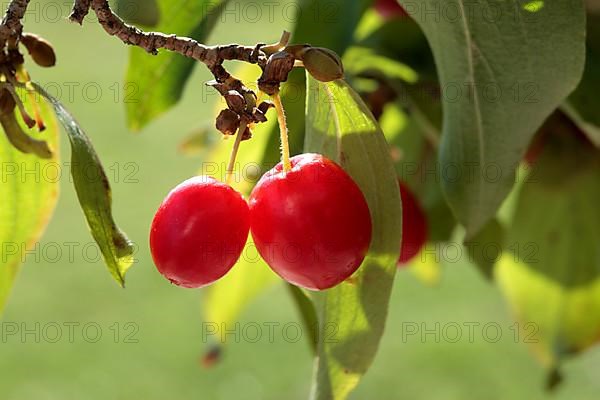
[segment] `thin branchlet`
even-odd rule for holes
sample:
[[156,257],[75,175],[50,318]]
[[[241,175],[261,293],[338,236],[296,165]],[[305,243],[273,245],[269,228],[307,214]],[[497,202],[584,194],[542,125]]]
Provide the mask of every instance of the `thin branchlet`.
[[0,39],[2,46],[8,41],[15,42],[22,32],[23,28],[21,21],[24,16],[30,0],[12,0],[9,5],[0,25]]
[[80,24],[91,7],[96,15],[100,24],[109,35],[114,36],[129,45],[134,45],[154,54],[160,49],[165,49],[199,61],[205,63],[211,70],[225,60],[237,60],[262,65],[266,64],[266,55],[260,51],[260,46],[252,47],[234,44],[223,46],[206,46],[191,38],[183,37],[156,32],[145,32],[138,28],[127,24],[112,11],[107,0],[76,0],[69,19]]
[[[108,0],[74,0],[69,20],[81,24],[91,10],[96,16],[99,23],[108,34],[117,38],[126,44],[139,47],[152,54],[156,54],[162,49],[173,52],[205,64],[216,79],[208,84],[214,87],[227,99],[234,103],[228,105],[238,116],[250,123],[258,123],[266,121],[265,112],[270,106],[266,103],[256,104],[257,95],[238,79],[229,74],[222,64],[227,60],[235,60],[258,65],[263,72],[258,82],[260,89],[266,93],[273,94],[278,92],[280,83],[286,80],[295,63],[294,57],[284,51],[290,38],[289,32],[285,32],[278,43],[270,45],[260,43],[254,46],[246,46],[235,44],[216,46],[207,46],[191,38],[157,32],[147,32],[126,23],[111,10]],[[22,65],[22,57],[17,48],[23,32],[22,20],[30,0],[12,0],[0,25],[0,62],[9,65]],[[16,60],[17,55],[20,59]]]
[[91,3],[91,0],[80,0],[74,2],[71,13],[69,16],[69,20],[78,24],[82,25],[84,18],[88,15]]

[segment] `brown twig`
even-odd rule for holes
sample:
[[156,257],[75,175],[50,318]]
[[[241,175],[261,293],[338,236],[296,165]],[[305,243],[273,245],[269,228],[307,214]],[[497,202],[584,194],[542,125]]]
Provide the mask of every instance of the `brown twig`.
[[70,21],[78,23],[80,25],[82,25],[84,19],[89,12],[90,7],[91,3],[91,0],[80,0],[75,2],[72,8],[71,14],[69,16]]
[[183,37],[156,32],[145,32],[138,28],[127,24],[112,11],[107,0],[75,0],[70,19],[80,24],[90,8],[95,12],[100,24],[109,35],[117,37],[128,45],[135,45],[155,55],[158,49],[164,49],[178,53],[186,57],[205,63],[213,73],[220,76],[215,76],[217,80],[222,82],[228,78],[228,74],[224,76],[218,66],[225,60],[237,60],[264,66],[267,60],[266,55],[260,50],[261,46],[251,47],[234,44],[223,46],[206,46],[191,38]]
[[204,63],[215,77],[215,81],[208,83],[227,99],[228,107],[237,114],[239,118],[245,118],[252,123],[265,122],[264,110],[259,107],[268,108],[265,104],[257,106],[255,93],[244,85],[241,81],[230,75],[223,66],[224,60],[235,60],[259,65],[263,72],[258,82],[260,90],[272,95],[278,92],[280,83],[284,82],[295,63],[294,56],[284,51],[289,42],[290,36],[289,32],[284,32],[279,42],[268,46],[262,43],[253,47],[234,44],[219,46],[207,46],[191,38],[157,32],[147,32],[126,23],[112,11],[107,0],[75,0],[69,20],[81,24],[91,8],[95,13],[101,26],[109,35],[117,37],[126,44],[139,47],[152,54],[157,54],[159,49],[165,49]]
[[0,25],[0,40],[3,46],[8,41],[16,41],[22,32],[23,28],[21,21],[25,14],[29,1],[30,0],[12,0],[9,5]]

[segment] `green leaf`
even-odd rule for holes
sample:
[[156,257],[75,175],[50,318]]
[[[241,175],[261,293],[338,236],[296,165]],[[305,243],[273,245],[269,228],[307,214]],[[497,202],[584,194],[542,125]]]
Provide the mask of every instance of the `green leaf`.
[[314,46],[326,47],[342,55],[348,46],[353,42],[353,38],[356,27],[372,0],[356,0],[352,1],[342,0],[333,0],[325,2],[318,0],[305,0],[300,3],[299,13],[296,16],[296,28],[293,36],[293,40],[298,43],[308,43]]
[[[440,154],[440,168],[448,170],[443,176],[442,186],[450,205],[458,219],[466,227],[468,235],[473,235],[495,215],[498,208],[513,186],[515,171],[534,133],[544,120],[576,86],[583,72],[584,54],[585,14],[582,0],[547,1],[542,8],[521,7],[520,1],[512,0],[501,2],[486,0],[470,3],[460,0],[449,0],[442,4],[436,0],[419,0],[414,2],[400,1],[409,10],[437,10],[440,15],[424,18],[417,14],[415,18],[423,30],[433,51],[443,91],[444,111],[444,126]],[[454,9],[456,17],[450,18],[443,10]]]
[[183,140],[178,144],[178,151],[182,154],[188,156],[203,155],[213,147],[215,143],[216,135],[214,135],[214,128],[206,124],[195,129]]
[[[401,224],[401,204],[398,185],[388,145],[382,132],[368,109],[357,94],[343,80],[324,84],[308,77],[305,151],[321,153],[341,164],[357,183],[365,195],[371,212],[373,225],[373,237],[369,252],[359,270],[351,279],[330,290],[312,294],[316,306],[320,330],[315,378],[312,394],[314,400],[344,399],[355,387],[374,359],[385,324],[387,309],[400,248]],[[335,330],[334,338],[330,336],[332,326]]]
[[[533,346],[535,353],[544,365],[550,369],[555,369],[568,356],[584,350],[595,344],[600,336],[600,233],[600,184],[600,157],[595,149],[588,143],[583,143],[574,135],[561,135],[550,139],[535,165],[541,171],[522,185],[511,222],[506,235],[506,249],[495,269],[495,278],[519,321],[523,331],[521,337]],[[578,168],[563,170],[551,167],[556,165],[580,164]]]
[[586,44],[586,57],[584,74],[580,83],[576,90],[572,93],[568,100],[561,108],[565,111],[596,146],[600,148],[600,115],[597,111],[597,88],[600,87],[600,15],[588,14]]
[[417,73],[410,67],[396,60],[377,54],[371,49],[360,47],[351,47],[346,53],[343,60],[346,72],[350,72],[355,75],[373,70],[383,74],[390,78],[403,80],[407,82],[413,83],[417,81],[418,77]]
[[[126,78],[126,86],[134,88],[136,95],[134,100],[126,104],[129,127],[133,130],[140,130],[152,120],[170,108],[180,100],[186,83],[192,72],[196,61],[172,52],[160,50],[158,55],[152,56],[140,48],[132,47],[130,51],[130,58]],[[228,0],[159,0],[159,6],[161,18],[160,22],[156,27],[157,31],[176,34],[190,37],[200,42],[204,42],[212,30]]]
[[125,21],[129,23],[142,25],[148,27],[156,27],[160,20],[160,11],[158,5],[157,0],[116,0],[115,5],[115,13],[121,17]]
[[108,179],[91,142],[73,117],[58,100],[48,94],[41,86],[34,84],[35,89],[45,98],[49,101],[68,136],[71,146],[71,172],[79,201],[94,239],[99,247],[110,273],[122,287],[125,282],[125,274],[133,262],[133,245],[123,232],[118,228],[113,219],[111,190]]
[[[41,171],[52,171],[59,162],[58,153],[58,128],[55,116],[46,101],[38,101],[43,119],[46,125],[46,130],[40,134],[21,126],[27,133],[36,139],[46,141],[52,150],[52,157],[48,159],[43,159],[31,154],[25,154],[13,147],[8,141],[4,134],[0,134],[0,159],[2,163],[0,178],[0,263],[0,314],[5,306],[20,265],[25,259],[26,252],[32,248],[42,234],[53,212],[58,196],[59,187],[57,178]],[[23,97],[25,104],[30,104],[31,98]]]
[[202,309],[205,323],[213,326],[212,337],[219,345],[225,345],[227,336],[221,334],[226,331],[232,329],[235,322],[247,306],[256,298],[276,283],[280,282],[280,278],[267,266],[258,254],[255,246],[250,237],[240,259],[228,274],[203,291]]
[[489,222],[474,236],[465,240],[464,244],[469,255],[469,258],[486,278],[491,279],[493,278],[495,264],[501,256],[504,245],[504,238],[505,232],[503,227],[495,218]]
[[315,356],[318,350],[317,346],[319,341],[316,328],[319,322],[316,313],[315,307],[311,299],[305,290],[291,284],[286,285],[290,294],[296,305],[306,332],[307,332],[307,339],[312,350]]

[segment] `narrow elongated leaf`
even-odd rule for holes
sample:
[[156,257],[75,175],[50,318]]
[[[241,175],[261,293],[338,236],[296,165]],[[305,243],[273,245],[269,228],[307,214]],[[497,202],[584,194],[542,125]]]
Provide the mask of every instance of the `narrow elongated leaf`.
[[73,117],[58,100],[52,97],[38,85],[34,85],[37,91],[50,102],[59,120],[68,135],[71,146],[71,173],[79,201],[94,239],[99,247],[110,273],[120,285],[124,286],[126,272],[133,262],[133,245],[124,233],[118,228],[113,219],[111,190],[108,179],[91,142]]
[[[423,29],[434,54],[443,92],[444,110],[444,124],[440,155],[440,168],[444,171],[442,185],[450,205],[460,222],[466,227],[468,235],[472,235],[494,216],[499,206],[512,188],[516,169],[534,133],[544,120],[576,86],[582,74],[584,59],[585,14],[582,0],[544,1],[542,7],[527,7],[517,0],[501,1],[481,0],[473,2],[458,0],[439,1],[435,0],[400,1]],[[435,15],[424,14],[434,9]]]
[[[11,145],[4,134],[0,134],[0,160],[2,160],[0,172],[0,314],[4,307],[20,265],[24,262],[26,252],[31,249],[43,232],[53,212],[57,200],[59,188],[58,177],[52,174],[58,164],[58,126],[51,108],[45,101],[38,101],[42,117],[46,125],[46,130],[42,133],[36,133],[23,127],[27,134],[38,140],[44,140],[52,150],[52,158],[42,159],[32,154],[24,154]],[[26,105],[32,98],[23,98]]]
[[[332,289],[311,295],[316,306],[320,330],[315,378],[312,394],[314,400],[344,399],[355,387],[374,359],[385,324],[387,309],[400,248],[401,224],[401,204],[398,185],[388,145],[383,134],[368,109],[356,93],[343,80],[325,84],[316,81],[309,76],[307,97],[305,151],[321,153],[341,164],[357,183],[365,195],[372,215],[373,237],[369,252],[359,270],[350,280]],[[329,334],[332,326],[336,332],[333,338]]]
[[[126,104],[129,127],[133,130],[139,130],[152,120],[167,110],[179,101],[182,95],[185,85],[193,70],[195,61],[178,54],[166,51],[161,51],[155,56],[150,55],[140,48],[132,47],[130,51],[130,56],[126,79],[126,85],[135,91],[132,100]],[[160,22],[156,27],[157,31],[176,34],[191,37],[203,43],[212,30],[227,0],[158,0]]]

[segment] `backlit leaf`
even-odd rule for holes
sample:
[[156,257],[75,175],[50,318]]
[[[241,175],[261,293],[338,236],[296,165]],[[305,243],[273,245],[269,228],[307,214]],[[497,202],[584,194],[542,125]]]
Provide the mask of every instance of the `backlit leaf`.
[[[374,359],[385,324],[388,305],[400,247],[401,225],[401,203],[396,175],[387,142],[377,123],[358,95],[343,80],[323,84],[308,76],[305,151],[321,153],[341,164],[357,183],[365,195],[372,215],[373,235],[371,246],[363,264],[351,279],[329,290],[312,294],[320,324],[320,330],[315,378],[311,397],[315,400],[345,399],[355,387]],[[327,334],[332,327],[336,330],[333,339]]]
[[[0,160],[2,160],[0,174],[0,314],[5,306],[20,265],[24,262],[26,253],[37,241],[43,232],[53,212],[57,200],[59,188],[59,175],[53,175],[58,166],[58,126],[51,108],[44,100],[38,102],[47,129],[41,134],[22,126],[26,133],[36,139],[46,141],[52,150],[52,158],[42,159],[32,154],[25,154],[19,151],[10,144],[4,134],[0,132]],[[31,104],[31,98],[23,97],[27,107]]]
[[113,219],[112,212],[112,201],[110,185],[105,172],[91,142],[77,122],[58,100],[49,95],[39,85],[35,85],[36,90],[49,101],[68,136],[71,146],[71,172],[78,199],[85,216],[92,235],[99,247],[109,271],[113,277],[122,287],[125,283],[125,274],[133,262],[133,245],[127,237],[117,226]]

